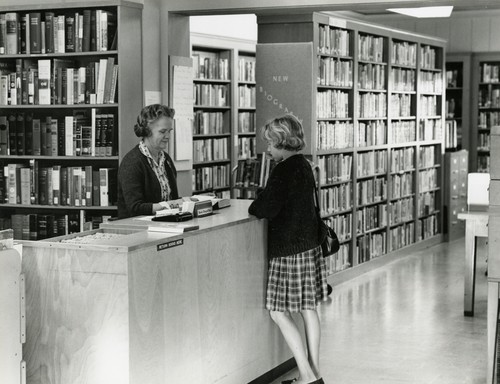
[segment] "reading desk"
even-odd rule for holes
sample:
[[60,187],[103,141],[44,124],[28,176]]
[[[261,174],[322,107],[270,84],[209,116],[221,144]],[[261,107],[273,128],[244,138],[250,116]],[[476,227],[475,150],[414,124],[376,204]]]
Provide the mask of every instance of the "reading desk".
[[[125,219],[109,223],[97,230],[35,242],[24,242],[22,265],[26,278],[26,297],[27,339],[24,351],[27,369],[28,382],[45,384],[87,382],[95,384],[124,383],[130,384],[203,383],[233,384],[250,382],[284,363],[289,364],[291,355],[264,306],[267,264],[266,255],[266,222],[247,215],[250,200],[231,200],[231,207],[222,209],[213,215],[191,221],[200,228],[185,233],[149,232],[145,220]],[[89,234],[91,243],[83,243]],[[61,243],[70,239],[75,243]]]

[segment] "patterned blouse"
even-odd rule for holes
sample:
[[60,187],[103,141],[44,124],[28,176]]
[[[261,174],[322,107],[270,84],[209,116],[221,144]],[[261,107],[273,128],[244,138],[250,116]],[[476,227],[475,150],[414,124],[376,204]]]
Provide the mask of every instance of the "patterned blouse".
[[170,195],[171,189],[169,184],[165,167],[165,155],[163,151],[160,151],[159,156],[158,163],[154,160],[149,150],[142,139],[139,144],[139,148],[142,153],[147,157],[149,164],[156,175],[160,184],[162,193],[162,201],[166,201],[170,200]]

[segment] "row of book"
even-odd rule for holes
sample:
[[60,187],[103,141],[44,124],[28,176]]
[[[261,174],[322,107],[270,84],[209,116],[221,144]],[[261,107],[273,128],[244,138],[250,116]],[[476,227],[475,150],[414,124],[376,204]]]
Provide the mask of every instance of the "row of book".
[[349,118],[349,93],[338,90],[327,90],[323,91],[317,92],[317,101],[316,99],[317,107],[317,117],[321,119],[326,118]]
[[365,64],[361,63],[358,67],[358,87],[362,89],[375,90],[382,90],[386,88],[386,84],[385,67],[381,65],[369,63]]
[[420,92],[437,93],[441,93],[443,89],[443,82],[441,73],[429,72],[422,72],[419,76],[419,88]]
[[356,245],[356,257],[359,264],[380,256],[386,254],[387,246],[387,235],[385,231],[380,233],[371,233],[357,238]]
[[420,217],[425,216],[427,216],[436,212],[436,208],[435,204],[436,200],[436,196],[435,192],[426,192],[424,193],[419,195],[418,199],[419,215]]
[[412,142],[416,140],[416,121],[391,121],[391,126],[392,128],[389,132],[389,137],[392,142],[397,143],[401,143]]
[[418,181],[420,189],[420,192],[425,192],[435,190],[438,186],[438,177],[439,175],[437,169],[433,168],[431,169],[427,169],[419,171],[418,176]]
[[350,259],[350,246],[347,242],[343,244],[341,244],[338,252],[329,256],[325,258],[326,267],[328,275],[347,269],[351,266]]
[[254,137],[238,137],[238,158],[240,159],[244,159],[255,158],[256,156],[256,138]]
[[420,219],[417,224],[417,235],[418,241],[424,240],[432,237],[436,235],[440,230],[438,216],[434,215],[424,219]]
[[478,120],[478,127],[481,129],[489,129],[494,126],[500,125],[500,112],[494,111],[495,112],[491,111],[492,112],[479,112]]
[[239,108],[255,108],[256,89],[255,86],[249,85],[239,85],[238,88],[238,104]]
[[62,116],[51,116],[34,114],[30,112],[24,112],[5,116],[0,115],[0,155],[35,156],[113,156],[117,155],[117,146],[115,140],[117,130],[116,117],[112,114],[101,114],[94,108],[90,110],[74,111],[72,115]]
[[329,86],[348,87],[353,87],[353,62],[350,60],[346,61],[337,59],[330,57],[322,58],[318,61],[319,68],[317,85]]
[[229,188],[230,184],[230,165],[216,165],[218,166],[206,167],[201,167],[193,169],[192,174],[192,185],[193,191],[203,191],[212,190],[216,188]]
[[391,188],[390,193],[391,191],[391,199],[398,199],[404,196],[410,195],[414,193],[414,176],[413,171],[409,173],[391,175],[391,182],[390,184]]
[[436,54],[437,56],[437,51],[435,48],[425,45],[427,46],[421,46],[420,49],[420,67],[423,69],[440,69],[436,67],[438,64]]
[[486,133],[479,133],[478,135],[477,148],[478,150],[489,151],[491,147],[490,135]]
[[194,111],[193,128],[193,135],[210,134],[229,134],[229,128],[225,127],[230,125],[225,121],[225,117],[223,112],[216,112]]
[[350,240],[352,236],[352,213],[346,214],[327,217],[322,219],[329,227],[333,228],[340,242],[344,242]]
[[390,164],[390,172],[392,173],[401,172],[405,172],[411,170],[415,168],[414,156],[415,150],[412,146],[407,148],[400,148],[391,150]]
[[352,168],[353,156],[348,154],[337,154],[339,155],[319,156],[318,159],[318,165],[320,169],[320,175],[319,179],[320,185],[324,185],[337,182],[347,181],[351,180],[352,174]]
[[229,62],[228,58],[222,57],[221,54],[214,52],[200,52],[196,51],[192,53],[191,57],[193,61],[193,74],[195,79],[229,80]]
[[383,178],[375,178],[373,179],[364,180],[356,182],[357,197],[357,201],[358,205],[365,205],[383,201],[387,199],[387,179]]
[[402,92],[415,92],[415,84],[416,74],[415,70],[403,68],[391,68],[390,79],[393,91]]
[[411,223],[406,223],[400,226],[395,227],[390,230],[390,252],[395,251],[409,245],[413,244],[415,241],[415,226],[413,222],[409,222]]
[[438,148],[434,146],[422,146],[420,149],[419,154],[418,163],[420,167],[432,167],[436,165],[436,161],[440,156],[440,154],[436,155],[436,150],[437,152]]
[[490,171],[490,158],[489,154],[483,154],[479,153],[478,156],[478,172],[483,173],[489,173]]
[[336,122],[319,121],[317,124],[316,136],[317,150],[323,150],[347,148],[353,147],[354,137],[354,125],[352,122],[348,122],[334,121]]
[[389,113],[395,117],[412,117],[412,111],[413,99],[411,95],[405,94],[390,94]]
[[198,162],[216,161],[225,160],[229,160],[228,141],[230,140],[227,138],[213,138],[209,139],[201,139],[193,140],[193,162],[200,163]]
[[415,198],[411,197],[400,199],[391,203],[389,207],[390,212],[389,215],[389,225],[394,226],[392,225],[397,225],[414,219],[414,199]]
[[333,28],[327,25],[319,25],[318,53],[323,54],[328,54],[345,57],[352,56],[351,51],[351,33],[345,29]]
[[8,218],[0,218],[0,229],[13,228],[14,239],[21,240],[39,240],[66,235],[99,228],[100,224],[107,221],[112,216],[95,214],[90,215],[86,212],[82,210],[78,212],[55,214],[31,213],[33,214],[13,214]]
[[62,104],[66,105],[81,104],[110,104],[115,103],[116,97],[118,73],[119,66],[115,62],[115,57],[108,57],[82,64],[69,59],[42,59],[38,60],[16,59],[15,66],[9,62],[0,62],[0,105],[49,105]]
[[30,205],[65,206],[75,207],[94,206],[112,206],[116,204],[117,171],[113,168],[103,168],[95,169],[91,166],[77,167],[67,167],[59,165],[47,166],[40,166],[37,161],[30,160],[29,166],[24,164],[16,163],[9,163],[0,168],[0,201],[9,204]]
[[256,132],[256,116],[255,112],[238,112],[238,133],[252,133]]
[[480,87],[479,90],[478,101],[479,99],[479,108],[500,108],[500,88],[493,88],[490,83],[487,88]]
[[427,96],[421,95],[420,100],[420,111],[421,115],[428,116],[437,116],[438,114],[438,97],[434,95],[430,96]]
[[383,118],[387,117],[387,98],[385,94],[381,93],[372,93],[371,92],[367,93],[357,94],[358,108],[358,116],[361,118]]
[[229,106],[230,97],[228,85],[212,84],[194,84],[194,104],[197,106],[225,107]]
[[393,41],[391,48],[391,63],[398,65],[415,67],[417,60],[417,44],[403,41]]
[[260,154],[255,158],[239,159],[236,169],[234,183],[235,187],[265,187],[265,186],[275,164],[271,157],[265,152]]
[[370,35],[366,35],[358,34],[358,55],[359,59],[368,61],[377,62],[384,62],[384,38]]
[[96,51],[104,51],[116,49],[117,40],[116,15],[111,12],[100,9],[87,9],[77,12],[67,12],[56,14],[52,11],[23,13],[19,12],[0,13],[0,54],[14,55],[19,54],[37,54]]
[[419,126],[419,139],[424,141],[429,140],[441,140],[442,136],[442,122],[441,118],[431,118],[425,119],[421,119]]
[[480,81],[483,83],[499,83],[500,81],[500,64],[493,64],[483,63],[480,69],[481,70],[480,77]]
[[358,235],[360,235],[368,231],[375,230],[387,226],[388,218],[388,209],[387,204],[379,204],[374,206],[364,207],[356,212],[356,231]]
[[239,81],[248,82],[256,82],[255,74],[256,66],[256,62],[255,58],[251,57],[240,57],[238,61],[238,77]]
[[459,137],[459,135],[458,124],[456,120],[450,120],[445,122],[445,148],[456,148],[459,144],[461,141],[461,137]]
[[324,216],[346,211],[351,210],[353,206],[352,195],[353,197],[352,183],[346,183],[326,188],[322,188],[319,190],[320,198],[320,212],[322,216]]
[[387,126],[385,121],[381,120],[376,120],[367,122],[359,121],[358,124],[358,146],[362,147],[378,145],[382,145],[387,143]]
[[363,152],[358,154],[357,169],[356,173],[358,177],[372,176],[386,172],[387,168],[388,153],[384,150],[375,151]]

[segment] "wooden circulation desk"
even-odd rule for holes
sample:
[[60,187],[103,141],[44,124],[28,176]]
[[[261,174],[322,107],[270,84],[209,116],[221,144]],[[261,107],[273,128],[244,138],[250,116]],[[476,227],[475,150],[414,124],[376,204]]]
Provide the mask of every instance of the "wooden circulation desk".
[[[201,229],[179,235],[146,231],[143,224],[131,218],[106,224],[100,229],[36,242],[24,241],[22,267],[26,277],[26,297],[27,338],[24,350],[28,384],[55,384],[82,383],[102,384],[119,383],[142,384],[213,383],[224,384],[247,383],[289,360],[291,355],[264,306],[267,263],[266,256],[266,222],[249,216],[247,212],[250,200],[231,200],[232,205],[211,216],[193,220]],[[59,242],[65,238],[77,238],[96,233],[122,234],[126,236],[95,241],[91,244],[69,244]]]

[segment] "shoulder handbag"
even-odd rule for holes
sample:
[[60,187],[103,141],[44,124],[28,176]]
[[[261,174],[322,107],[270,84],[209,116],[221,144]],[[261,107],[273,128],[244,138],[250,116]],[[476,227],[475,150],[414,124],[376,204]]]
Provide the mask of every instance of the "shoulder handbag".
[[318,223],[319,238],[321,242],[321,246],[323,257],[326,257],[338,252],[340,248],[339,240],[334,230],[325,223],[322,219],[320,214],[319,201],[319,194],[317,188],[315,184],[315,205]]

